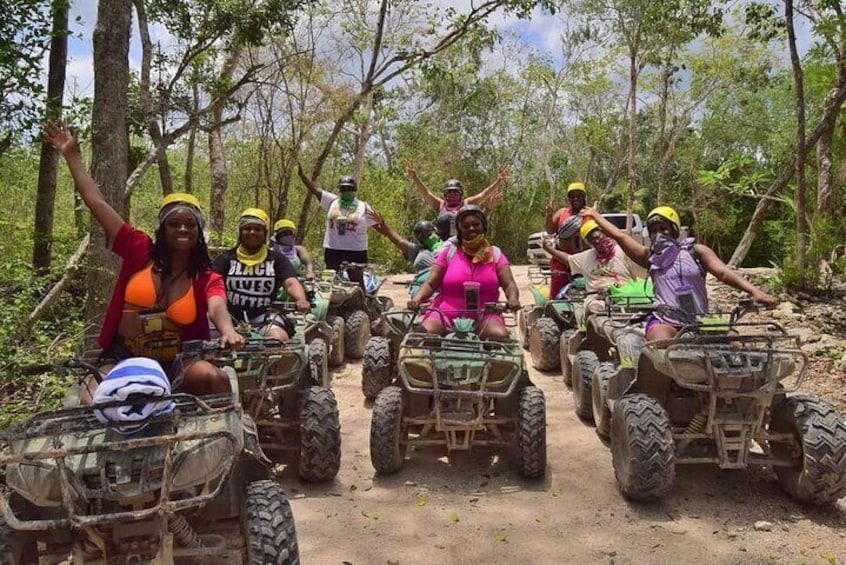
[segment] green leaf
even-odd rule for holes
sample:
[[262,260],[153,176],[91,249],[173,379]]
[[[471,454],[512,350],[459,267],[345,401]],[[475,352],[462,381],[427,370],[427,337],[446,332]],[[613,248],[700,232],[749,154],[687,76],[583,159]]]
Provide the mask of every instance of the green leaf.
[[449,517],[452,522],[455,523],[457,523],[461,520],[456,512],[452,512]]
[[426,505],[427,503],[427,497],[426,495],[421,493],[416,496],[416,504],[418,507],[422,507]]
[[495,539],[497,542],[506,543],[507,539],[506,535],[502,533],[499,533],[495,535]]

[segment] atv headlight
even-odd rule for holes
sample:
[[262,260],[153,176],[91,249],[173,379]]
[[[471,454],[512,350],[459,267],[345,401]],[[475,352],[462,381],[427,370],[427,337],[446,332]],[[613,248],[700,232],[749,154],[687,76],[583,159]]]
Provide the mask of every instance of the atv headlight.
[[227,467],[227,463],[234,457],[233,444],[230,439],[223,437],[218,438],[188,442],[193,445],[184,450],[178,456],[174,467],[175,471],[171,483],[171,490],[176,491],[210,482],[218,477]]

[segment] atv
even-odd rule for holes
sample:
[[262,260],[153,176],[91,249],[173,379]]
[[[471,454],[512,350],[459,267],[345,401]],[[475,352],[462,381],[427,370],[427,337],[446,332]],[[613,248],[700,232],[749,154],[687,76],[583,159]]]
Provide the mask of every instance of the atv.
[[578,277],[563,290],[561,299],[548,297],[549,288],[548,284],[551,273],[545,268],[529,268],[530,290],[533,296],[535,305],[523,307],[518,314],[518,322],[523,347],[529,349],[533,366],[541,371],[555,371],[561,368],[560,346],[561,340],[567,340],[575,332],[576,324],[575,312],[578,302],[584,294],[584,278]]
[[395,309],[382,314],[381,322],[384,329],[384,336],[371,336],[368,340],[365,348],[361,371],[361,379],[362,391],[366,399],[374,400],[382,389],[394,383],[397,376],[397,359],[403,338],[411,331],[414,311]]
[[382,335],[383,331],[380,321],[381,314],[393,308],[393,302],[390,298],[376,295],[385,280],[368,271],[364,273],[366,292],[358,284],[350,280],[348,270],[352,268],[364,269],[368,265],[358,263],[342,262],[338,271],[326,270],[322,273],[322,278],[330,282],[330,295],[327,318],[334,331],[343,330],[345,356],[351,359],[359,359],[363,357],[366,343],[371,334]]
[[21,564],[43,563],[116,564],[148,562],[166,564],[195,562],[212,556],[242,563],[299,564],[298,550],[293,515],[284,491],[272,477],[249,417],[242,413],[237,379],[232,369],[225,369],[233,392],[199,397],[176,393],[159,400],[172,402],[173,411],[148,418],[145,428],[130,434],[118,424],[102,424],[95,415],[96,411],[145,404],[150,397],[80,407],[78,397],[85,379],[102,377],[97,367],[83,360],[68,360],[54,366],[59,373],[80,376],[66,402],[66,408],[42,412],[0,433],[0,466],[5,470],[6,488],[0,492],[0,563]]
[[329,306],[332,293],[332,283],[328,281],[303,281],[302,283],[311,304],[311,313],[302,319],[298,325],[299,330],[305,335],[307,343],[311,343],[312,339],[319,338],[324,339],[327,346],[327,366],[332,367],[337,367],[343,364],[345,357],[345,326],[343,317],[335,315],[329,313]]
[[592,395],[592,384],[595,371],[600,367],[603,375],[620,362],[615,332],[620,324],[624,324],[635,314],[639,313],[652,302],[651,286],[644,287],[642,280],[636,279],[620,287],[611,287],[601,292],[583,293],[584,301],[574,306],[578,329],[562,335],[560,344],[562,371],[565,383],[571,386],[575,412],[580,419],[587,423],[594,423]]
[[412,332],[406,334],[399,348],[397,364],[399,376],[398,384],[385,387],[379,393],[373,406],[370,433],[370,455],[373,466],[379,474],[396,473],[402,468],[408,446],[445,446],[448,452],[455,450],[469,450],[475,445],[515,448],[517,467],[523,476],[533,478],[544,476],[546,466],[546,432],[544,393],[530,382],[520,345],[515,339],[493,340],[480,338],[483,314],[503,314],[509,310],[505,303],[491,303],[480,309],[465,311],[466,318],[456,319],[450,333],[443,337],[431,334]]
[[753,465],[772,467],[783,490],[801,502],[817,504],[833,503],[846,494],[846,422],[831,404],[813,395],[787,395],[798,390],[808,369],[808,356],[800,348],[799,337],[788,335],[778,323],[740,322],[742,315],[752,309],[751,301],[742,301],[726,319],[703,321],[672,307],[656,306],[656,312],[668,312],[687,323],[673,339],[648,342],[642,348],[635,370],[619,371],[610,378],[606,402],[611,415],[610,441],[617,487],[626,498],[637,500],[660,499],[672,489],[677,464],[714,464],[723,469],[741,469]]
[[325,385],[325,356],[319,358],[314,351],[314,345],[322,341],[316,338],[308,346],[299,334],[284,342],[255,335],[246,336],[246,346],[237,349],[225,350],[219,348],[217,341],[194,341],[184,343],[181,363],[202,359],[233,370],[238,380],[244,410],[255,422],[262,449],[270,454],[274,462],[295,462],[300,478],[306,481],[322,481],[332,479],[339,471],[341,455],[340,423],[337,402],[333,392]]

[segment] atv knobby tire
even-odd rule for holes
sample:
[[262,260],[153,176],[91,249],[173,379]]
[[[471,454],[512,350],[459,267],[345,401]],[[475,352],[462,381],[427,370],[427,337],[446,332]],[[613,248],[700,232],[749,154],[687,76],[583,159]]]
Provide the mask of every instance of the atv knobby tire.
[[369,339],[365,348],[362,364],[362,391],[366,399],[374,400],[382,389],[390,385],[393,380],[390,341],[387,337],[374,336]]
[[388,386],[379,393],[373,406],[371,419],[370,436],[370,451],[371,463],[378,474],[393,474],[400,470],[404,462],[406,451],[406,441],[408,433],[403,427],[402,422],[404,411],[402,389],[396,386]]
[[672,487],[675,474],[675,447],[672,435],[672,429],[667,413],[659,401],[645,394],[627,394],[615,402],[611,423],[611,441],[612,459],[617,485],[620,491],[626,498],[641,501],[658,499],[667,494]]
[[529,343],[529,348],[533,366],[538,370],[549,371],[557,370],[560,366],[559,347],[559,341],[561,333],[556,321],[550,318],[539,318],[530,330]]
[[559,350],[560,366],[563,377],[564,383],[567,387],[572,388],[572,366],[569,357],[569,343],[576,330],[571,329],[562,331],[559,340]]
[[336,398],[331,390],[320,386],[313,386],[302,390],[300,398],[300,433],[301,439],[298,475],[304,480],[312,482],[328,480],[336,476],[340,467],[341,453],[341,441],[339,415]]
[[545,398],[542,390],[534,386],[527,386],[520,393],[519,403],[517,413],[516,443],[517,451],[517,461],[520,473],[527,478],[539,478],[545,474],[547,459]]
[[329,387],[331,382],[331,376],[328,369],[328,346],[323,338],[315,338],[308,344],[308,354],[309,372],[314,383],[325,387]]
[[592,376],[592,385],[591,389],[592,401],[592,409],[596,432],[599,437],[604,440],[608,439],[610,432],[611,412],[607,405],[607,393],[610,380],[617,371],[617,367],[611,362],[602,362],[595,369]]
[[330,345],[330,349],[328,361],[329,366],[333,367],[337,367],[343,364],[345,359],[345,320],[340,316],[330,314],[327,318],[327,322],[330,326],[332,331],[332,342]]
[[794,434],[796,445],[771,442],[772,454],[779,458],[793,459],[794,465],[790,467],[778,466],[773,467],[783,489],[799,501],[817,504],[833,503],[846,494],[846,422],[833,406],[824,400],[811,396],[789,397],[775,409],[769,427],[771,431]]
[[582,350],[577,353],[575,363],[572,369],[572,390],[575,412],[580,419],[586,423],[593,423],[593,416],[592,397],[591,393],[593,373],[599,362],[595,352],[588,350]]
[[296,565],[300,564],[294,520],[290,505],[283,489],[275,480],[260,480],[249,484],[246,489],[245,512],[245,533],[247,549],[247,562],[251,565]]
[[359,359],[363,357],[366,344],[371,334],[371,321],[366,311],[362,310],[354,310],[345,318],[345,338],[346,356],[351,359]]

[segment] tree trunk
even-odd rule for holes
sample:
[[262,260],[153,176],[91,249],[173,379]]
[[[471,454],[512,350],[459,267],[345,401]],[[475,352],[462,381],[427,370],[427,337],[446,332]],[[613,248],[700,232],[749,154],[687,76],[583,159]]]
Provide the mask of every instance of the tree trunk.
[[[198,127],[195,123],[190,129],[186,152],[186,158],[183,190],[187,193],[193,193],[193,169],[196,144],[196,136]],[[199,87],[196,82],[192,85],[193,107],[193,115],[196,116],[199,111]]]
[[[123,195],[128,172],[127,96],[129,84],[129,65],[128,60],[132,6],[131,0],[99,0],[97,24],[93,34],[94,96],[92,111],[92,174],[110,205],[125,218],[125,209]],[[85,309],[85,319],[88,326],[98,328],[118,270],[118,261],[110,251],[111,242],[106,242],[103,231],[97,223],[91,221],[91,241],[86,282],[88,291]]]
[[833,138],[838,114],[835,114],[832,119],[824,124],[824,129],[818,143],[817,152],[817,170],[818,172],[816,214],[819,217],[830,217],[832,212],[834,189],[833,156]]
[[670,80],[673,76],[673,68],[672,61],[675,50],[671,50],[664,62],[661,72],[661,89],[659,97],[659,105],[658,109],[659,119],[659,129],[658,142],[656,145],[656,156],[660,162],[658,174],[656,201],[659,205],[664,202],[664,196],[667,173],[669,166],[669,161],[663,158],[666,155],[669,144],[666,131],[667,111],[670,87]]
[[628,183],[626,199],[626,210],[627,214],[626,227],[626,231],[631,233],[632,227],[632,215],[634,203],[634,196],[637,184],[637,171],[636,166],[637,144],[637,87],[638,77],[637,54],[636,48],[632,48],[630,52],[630,101],[629,108],[630,112],[629,123],[628,175]]
[[[33,260],[33,268],[36,275],[42,275],[50,270],[52,258],[52,241],[58,161],[58,152],[47,141],[42,141],[39,165],[38,183],[35,214]],[[54,0],[52,4],[52,36],[50,49],[46,109],[46,114],[49,119],[60,119],[63,102],[63,94],[66,76],[68,36],[68,18],[69,4],[67,0]]]
[[[212,126],[209,132],[209,154],[211,177],[211,226],[212,242],[216,244],[222,243],[225,220],[225,201],[228,188],[228,170],[223,142],[222,127],[224,106],[221,99],[214,107],[211,113],[211,122]],[[242,51],[241,47],[234,47],[224,64],[221,71],[220,80],[225,83],[231,79],[239,61]]]
[[363,122],[360,127],[355,154],[353,172],[353,176],[356,180],[360,185],[361,176],[365,159],[367,145],[373,131],[372,117],[373,113],[373,91],[371,90],[365,98]]
[[800,285],[804,286],[804,274],[807,263],[808,231],[807,212],[807,190],[805,173],[806,155],[806,126],[803,73],[796,45],[796,39],[793,18],[794,20],[793,0],[785,0],[785,22],[788,34],[788,43],[793,74],[795,94],[796,123],[795,166],[797,182],[796,198],[797,232],[796,266],[800,275]]
[[133,0],[138,18],[138,25],[142,48],[142,58],[139,101],[143,121],[146,125],[148,133],[157,149],[157,157],[160,181],[163,195],[173,193],[173,183],[170,171],[166,145],[163,139],[162,130],[152,106],[150,90],[150,76],[153,53],[153,47],[149,32],[144,0]]

